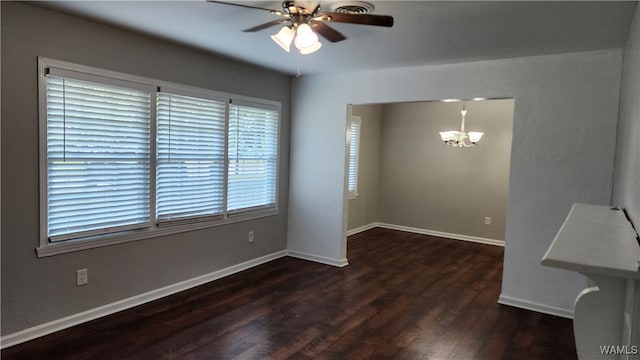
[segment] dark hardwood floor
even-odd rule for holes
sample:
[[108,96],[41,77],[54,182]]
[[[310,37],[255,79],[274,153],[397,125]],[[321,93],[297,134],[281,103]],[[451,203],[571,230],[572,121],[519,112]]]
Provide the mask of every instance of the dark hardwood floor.
[[564,359],[576,359],[571,320],[559,318],[497,304],[501,283],[503,248],[382,229],[373,229],[348,238],[349,267],[338,268],[291,258],[283,258],[187,291],[6,349],[1,352],[2,359],[343,359]]

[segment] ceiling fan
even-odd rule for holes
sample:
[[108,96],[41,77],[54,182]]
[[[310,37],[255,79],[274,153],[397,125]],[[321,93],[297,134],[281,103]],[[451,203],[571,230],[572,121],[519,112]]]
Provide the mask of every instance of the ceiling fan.
[[319,3],[311,10],[298,5],[293,1],[285,0],[282,4],[282,10],[276,10],[245,4],[211,0],[207,0],[208,2],[235,6],[266,11],[279,17],[278,19],[246,29],[243,32],[254,32],[262,30],[281,24],[286,24],[279,32],[270,37],[286,51],[290,51],[292,41],[302,55],[312,53],[318,50],[322,45],[318,40],[316,32],[331,42],[338,42],[347,39],[343,34],[326,24],[327,22],[346,23],[387,27],[393,27],[393,17],[386,15],[377,15],[341,12],[321,12]]

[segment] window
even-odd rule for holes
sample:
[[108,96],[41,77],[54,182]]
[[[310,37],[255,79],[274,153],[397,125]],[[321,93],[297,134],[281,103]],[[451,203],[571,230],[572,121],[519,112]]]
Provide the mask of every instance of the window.
[[150,222],[150,91],[112,85],[96,77],[89,81],[68,77],[56,76],[53,71],[47,78],[47,130],[47,201],[48,238],[52,241],[148,226]]
[[228,199],[227,208],[230,213],[244,211],[257,208],[274,207],[276,202],[278,125],[279,112],[275,108],[262,106],[253,103],[235,102],[230,105],[229,113],[228,190]]
[[[40,73],[41,209],[41,245],[37,253],[42,256],[207,227],[277,214],[277,187],[280,105],[275,102],[235,96],[41,58],[39,62]],[[81,238],[92,241],[64,242]],[[57,246],[52,251],[46,248],[54,242]]]
[[159,93],[157,116],[157,217],[159,222],[191,217],[223,215],[224,190],[225,130],[225,102],[164,93]]
[[349,126],[348,133],[349,131],[349,155],[348,178],[348,195],[349,199],[355,199],[358,195],[358,166],[360,146],[361,118],[356,116],[352,116]]

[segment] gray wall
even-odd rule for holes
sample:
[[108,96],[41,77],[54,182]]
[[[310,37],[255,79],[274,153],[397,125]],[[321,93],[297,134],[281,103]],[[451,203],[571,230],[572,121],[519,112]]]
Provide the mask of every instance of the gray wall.
[[380,151],[381,151],[381,133],[382,111],[383,105],[375,104],[377,105],[354,105],[352,108],[352,114],[361,117],[362,121],[361,129],[359,162],[358,175],[358,190],[359,196],[355,199],[350,199],[348,203],[349,208],[348,215],[348,229],[353,229],[371,224],[377,221],[378,203]]
[[[383,116],[378,221],[391,224],[499,240],[505,240],[506,215],[513,112],[513,100],[465,101],[467,110],[466,131],[481,131],[485,133],[478,146],[471,148],[452,148],[442,143],[439,136],[440,131],[459,129],[460,124],[462,103],[424,102],[388,104],[384,106]],[[493,218],[490,226],[484,225],[485,216]]]
[[[286,249],[290,79],[286,76],[249,66],[152,38],[23,3],[2,2],[1,18],[2,64],[2,238],[2,284],[1,293],[3,335],[188,279],[281,250]],[[282,124],[280,158],[280,215],[236,224],[37,259],[34,250],[38,245],[38,138],[37,55],[45,57],[188,85],[282,102]],[[80,287],[75,286],[75,269],[89,268],[89,285]],[[247,244],[248,230],[255,230],[255,243]]]
[[636,228],[640,230],[640,6],[637,6],[631,26],[629,36],[624,51],[623,75],[620,108],[620,114],[618,130],[618,134],[613,204],[626,208]]
[[293,81],[292,96],[292,120],[287,248],[291,250],[341,262],[346,259],[346,223],[344,216],[347,206],[345,181],[347,104],[359,104],[435,100],[449,98],[515,98],[514,114],[502,297],[503,301],[553,312],[571,314],[576,296],[586,285],[585,277],[572,272],[540,266],[540,260],[552,241],[574,202],[609,205],[611,198],[622,59],[622,49],[432,66],[422,66],[302,77]]

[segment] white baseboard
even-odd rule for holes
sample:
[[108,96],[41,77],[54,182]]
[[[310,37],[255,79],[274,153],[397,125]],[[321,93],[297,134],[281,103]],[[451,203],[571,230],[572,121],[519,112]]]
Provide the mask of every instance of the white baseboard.
[[112,303],[29,328],[4,336],[0,337],[0,348],[4,348],[19,344],[33,339],[108,315],[124,310],[158,299],[219,279],[250,268],[260,265],[287,255],[287,251],[283,250],[216,271],[157,289]]
[[520,308],[533,311],[565,318],[573,319],[573,310],[551,306],[527,300],[515,298],[505,295],[501,294],[499,297],[498,303],[501,304]]
[[403,231],[421,234],[441,237],[472,242],[492,245],[504,247],[504,241],[495,239],[485,238],[467,235],[451,233],[433,230],[417,228],[399,225],[377,222],[375,227],[380,227],[388,229]]
[[311,261],[333,266],[340,267],[344,267],[348,265],[348,261],[346,258],[340,259],[335,259],[307,253],[295,251],[288,250],[287,255],[292,257]]
[[348,230],[346,233],[347,236],[350,236],[379,226],[377,222],[374,222],[369,224],[352,229]]

